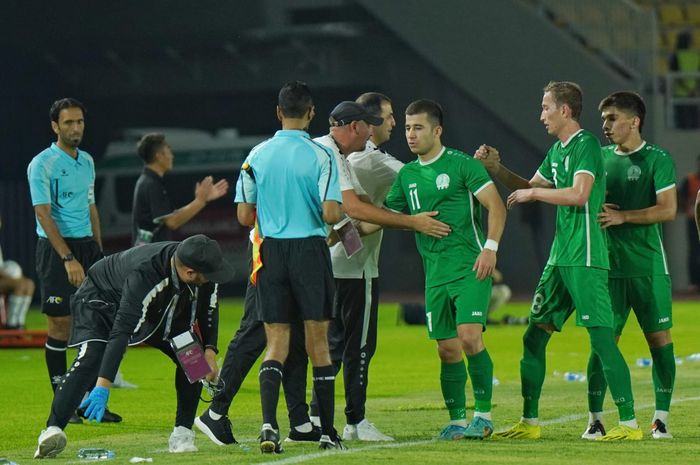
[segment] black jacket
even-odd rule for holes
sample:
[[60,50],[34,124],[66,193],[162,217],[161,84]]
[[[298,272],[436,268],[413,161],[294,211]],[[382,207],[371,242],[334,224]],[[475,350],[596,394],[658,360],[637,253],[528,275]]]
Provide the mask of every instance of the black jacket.
[[75,346],[88,341],[100,340],[107,344],[99,376],[113,380],[127,346],[158,339],[171,338],[191,328],[194,323],[198,324],[203,344],[216,350],[218,335],[218,285],[211,283],[197,286],[181,283],[174,269],[173,258],[178,242],[161,242],[141,246],[108,256],[94,264],[88,271],[87,278],[73,297],[72,303],[73,323],[70,345]]

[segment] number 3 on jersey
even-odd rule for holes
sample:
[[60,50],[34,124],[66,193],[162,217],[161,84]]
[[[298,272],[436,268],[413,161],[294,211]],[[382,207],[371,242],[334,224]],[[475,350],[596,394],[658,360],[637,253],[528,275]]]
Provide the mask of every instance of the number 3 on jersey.
[[409,187],[409,197],[411,204],[411,210],[414,211],[420,210],[421,207],[420,202],[418,197],[417,188],[416,184],[410,184]]

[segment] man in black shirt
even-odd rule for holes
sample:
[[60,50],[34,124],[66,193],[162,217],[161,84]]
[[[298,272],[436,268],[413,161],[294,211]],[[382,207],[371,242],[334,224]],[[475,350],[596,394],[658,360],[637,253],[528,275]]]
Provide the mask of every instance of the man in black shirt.
[[95,264],[72,300],[73,325],[69,346],[79,348],[76,360],[56,390],[46,428],[40,435],[34,458],[54,457],[66,447],[67,439],[63,431],[85,392],[97,376],[96,386],[82,404],[87,418],[100,422],[109,396],[109,391],[127,346],[144,343],[160,349],[176,363],[177,410],[174,430],[169,439],[169,452],[195,452],[193,425],[202,384],[198,382],[190,383],[171,345],[174,338],[187,337],[196,325],[204,350],[204,357],[211,369],[206,377],[210,382],[219,375],[216,363],[218,323],[218,284],[233,279],[233,267],[223,259],[218,243],[203,235],[195,235],[182,242],[164,242],[146,245],[108,256]]
[[196,184],[194,201],[174,211],[163,182],[163,176],[173,168],[174,155],[163,134],[157,133],[150,133],[143,136],[137,146],[138,155],[145,163],[144,169],[135,186],[132,213],[132,241],[134,245],[170,240],[169,230],[176,230],[189,221],[203,209],[207,203],[215,200],[225,195],[229,186],[225,178],[214,184],[212,176],[206,177]]

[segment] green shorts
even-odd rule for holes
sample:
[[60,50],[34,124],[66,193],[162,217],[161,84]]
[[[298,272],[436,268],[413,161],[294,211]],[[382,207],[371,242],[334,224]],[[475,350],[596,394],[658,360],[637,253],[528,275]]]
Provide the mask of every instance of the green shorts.
[[491,292],[492,279],[489,278],[479,282],[473,274],[442,285],[431,287],[426,287],[425,296],[426,325],[430,339],[439,340],[457,337],[457,326],[461,324],[481,324],[485,329]]
[[626,278],[610,278],[608,283],[614,316],[614,329],[617,336],[621,335],[628,318],[631,309],[633,309],[642,331],[646,333],[666,330],[672,328],[672,289],[670,276],[666,275]]
[[547,265],[544,270],[536,289],[531,308],[530,323],[552,324],[559,332],[575,308],[576,310],[576,325],[586,327],[613,327],[613,316],[608,289],[608,271],[604,269],[580,266],[564,267]]

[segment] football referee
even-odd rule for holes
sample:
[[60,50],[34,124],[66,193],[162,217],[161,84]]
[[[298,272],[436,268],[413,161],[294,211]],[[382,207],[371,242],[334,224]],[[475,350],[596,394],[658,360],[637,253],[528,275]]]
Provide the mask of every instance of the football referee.
[[263,267],[257,272],[257,299],[267,338],[267,350],[259,374],[263,420],[260,442],[261,452],[269,453],[282,451],[276,413],[283,368],[289,350],[290,324],[300,317],[304,322],[306,348],[313,366],[313,387],[319,402],[322,434],[319,445],[323,449],[338,449],[343,447],[333,426],[335,371],[330,359],[328,344],[328,322],[332,315],[334,288],[329,249],[326,244],[326,224],[335,224],[341,217],[341,198],[336,165],[331,153],[310,139],[307,129],[315,113],[311,92],[305,83],[296,81],[285,84],[278,94],[277,118],[282,122],[282,130],[252,150],[241,171],[236,194],[238,220],[242,225],[253,226],[256,222],[263,241],[259,248]]

